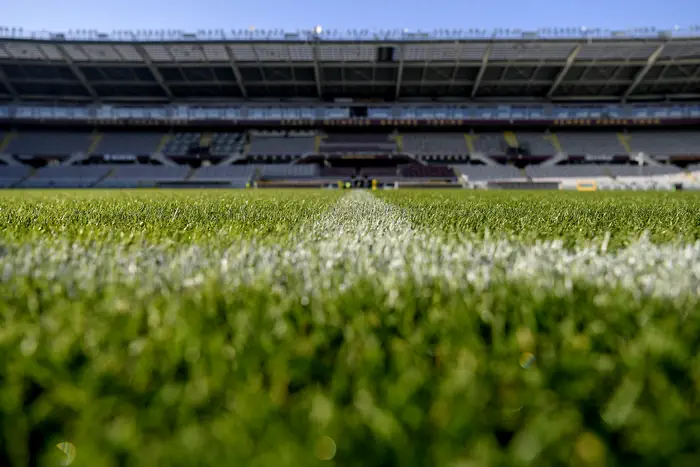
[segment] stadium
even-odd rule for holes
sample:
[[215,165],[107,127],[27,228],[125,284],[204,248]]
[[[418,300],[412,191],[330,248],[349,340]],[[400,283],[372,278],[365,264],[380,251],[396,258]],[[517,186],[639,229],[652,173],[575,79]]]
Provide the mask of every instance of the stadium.
[[102,31],[34,32],[0,27],[0,335],[0,465],[178,466],[421,465],[467,467],[494,465],[695,466],[700,455],[700,143],[700,29],[544,29],[540,30],[336,31],[317,27],[309,30]]
[[172,38],[91,33],[85,37],[49,34],[4,39],[0,52],[0,97],[14,102],[1,108],[3,187],[52,187],[225,186],[370,186],[443,185],[550,188],[668,189],[697,187],[694,171],[698,166],[698,136],[700,84],[700,37],[668,31],[616,34],[592,30],[562,33],[530,32],[442,39],[423,34],[393,36],[385,32],[367,38],[326,34],[321,30],[286,34],[270,31],[239,38],[217,38],[215,33],[182,33]]

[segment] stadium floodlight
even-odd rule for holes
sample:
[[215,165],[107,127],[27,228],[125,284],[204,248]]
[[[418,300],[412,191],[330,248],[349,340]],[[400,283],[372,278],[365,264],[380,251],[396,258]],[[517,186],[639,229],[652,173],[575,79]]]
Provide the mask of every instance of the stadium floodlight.
[[316,25],[314,29],[315,34],[318,35],[322,34],[323,30],[322,26],[320,25]]

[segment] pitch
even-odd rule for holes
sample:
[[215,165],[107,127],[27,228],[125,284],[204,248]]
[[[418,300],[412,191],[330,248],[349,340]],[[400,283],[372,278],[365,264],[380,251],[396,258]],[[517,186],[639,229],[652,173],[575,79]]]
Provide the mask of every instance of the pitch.
[[689,193],[611,193],[427,191],[9,191],[0,193],[0,418],[8,445],[0,450],[2,466],[42,462],[63,441],[76,446],[74,465],[200,465],[295,466],[331,462],[341,465],[695,465],[700,444],[698,393],[700,386],[700,195]]

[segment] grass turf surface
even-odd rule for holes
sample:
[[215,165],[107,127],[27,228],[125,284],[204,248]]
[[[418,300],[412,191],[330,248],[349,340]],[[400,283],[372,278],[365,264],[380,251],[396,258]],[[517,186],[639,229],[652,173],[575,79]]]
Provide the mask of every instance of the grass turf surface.
[[344,192],[338,191],[0,191],[0,422],[0,465],[54,463],[58,442],[68,440],[78,448],[74,465],[313,465],[330,456],[337,465],[695,465],[700,452],[700,301],[700,196],[692,194],[602,193],[515,193],[452,191]]

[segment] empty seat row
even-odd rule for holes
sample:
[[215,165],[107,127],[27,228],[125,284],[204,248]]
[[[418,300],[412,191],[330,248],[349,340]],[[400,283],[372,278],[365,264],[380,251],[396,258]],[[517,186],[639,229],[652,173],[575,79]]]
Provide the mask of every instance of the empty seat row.
[[385,133],[328,133],[323,139],[326,144],[347,144],[366,143],[370,144],[375,143],[384,143],[389,142],[390,135]]
[[19,133],[12,138],[4,151],[5,153],[19,155],[52,156],[67,156],[74,153],[83,153],[87,152],[93,142],[92,134],[88,132],[63,132],[40,131],[36,132],[23,132]]
[[[468,144],[463,133],[407,133],[402,136],[404,152],[420,154],[466,154],[469,150],[495,156],[504,154],[514,146],[532,155],[546,156],[562,151],[572,155],[617,155],[640,152],[655,155],[700,155],[700,131],[678,130],[649,131],[631,130],[623,136],[615,131],[582,132],[578,131],[562,131],[550,134],[543,132],[511,132],[510,136],[497,132],[482,132],[468,135]],[[146,155],[160,150],[169,156],[184,156],[193,148],[206,147],[212,154],[224,156],[242,152],[246,137],[240,133],[224,133],[179,132],[168,136],[162,132],[108,132],[94,133],[83,131],[21,131],[1,139],[6,143],[3,152],[16,155],[65,156],[76,153],[120,155]],[[310,132],[297,134],[284,131],[277,134],[251,133],[250,155],[302,155],[316,150],[316,137]],[[327,135],[320,142],[320,152],[395,151],[395,142],[390,135],[381,133],[357,134],[336,133]]]
[[605,177],[609,176],[604,165],[598,165],[593,164],[589,165],[577,165],[543,166],[535,165],[526,167],[525,170],[528,176],[534,178],[564,178],[587,177]]
[[496,166],[478,165],[456,165],[452,167],[459,173],[467,176],[470,181],[510,180],[519,179],[525,179],[521,171],[515,167],[511,166],[495,165]]
[[130,133],[105,133],[100,136],[96,146],[92,151],[94,154],[111,155],[148,155],[157,151],[165,135],[164,133],[128,132]]
[[261,155],[267,156],[278,155],[289,155],[300,156],[309,153],[314,152],[315,146],[315,137],[304,137],[300,136],[296,137],[275,137],[261,136],[259,137],[252,137],[248,154],[252,156]]
[[39,168],[34,175],[20,182],[17,186],[21,188],[47,188],[51,187],[60,188],[86,188],[94,186],[97,182],[108,174],[110,169],[102,166],[55,166]]
[[259,166],[260,174],[263,178],[311,178],[319,176],[319,169],[317,165],[313,164],[302,164],[298,165],[282,164],[268,164]]
[[455,178],[456,176],[452,169],[448,166],[442,165],[431,165],[411,164],[406,166],[400,167],[400,172],[401,176],[411,178]]
[[210,154],[217,156],[225,156],[243,152],[242,151],[243,145],[243,135],[239,133],[213,133],[210,145]]
[[634,152],[638,151],[653,155],[681,155],[690,154],[695,155],[700,154],[700,132],[678,131],[654,131],[650,132],[632,131],[628,133],[629,145]]
[[168,140],[163,149],[163,153],[170,156],[184,156],[194,147],[198,147],[201,139],[201,133],[187,133],[179,132],[172,135]]
[[403,151],[413,154],[459,155],[468,154],[468,149],[465,142],[465,136],[461,133],[415,133],[403,135]]
[[20,165],[14,166],[0,165],[0,188],[8,188],[13,186],[18,183],[23,179],[27,177],[31,172],[31,167]]
[[218,181],[241,180],[248,180],[255,172],[258,166],[250,165],[227,165],[225,166],[217,165],[198,168],[190,178],[190,180],[204,181]]

